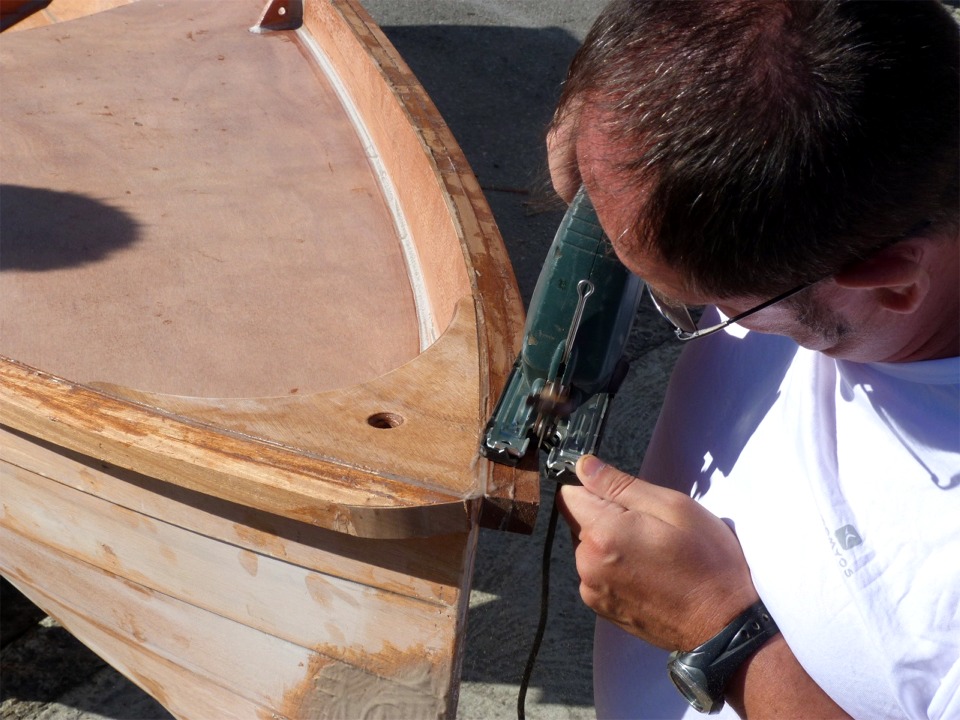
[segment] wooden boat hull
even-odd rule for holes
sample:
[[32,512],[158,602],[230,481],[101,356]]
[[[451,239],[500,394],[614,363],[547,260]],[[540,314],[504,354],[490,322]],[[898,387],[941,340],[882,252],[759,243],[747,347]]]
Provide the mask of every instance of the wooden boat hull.
[[2,573],[34,601],[177,716],[189,718],[312,717],[437,717],[455,706],[459,672],[457,651],[464,622],[463,587],[469,580],[476,530],[433,538],[370,540],[284,519],[113,468],[9,432],[3,432]]
[[[517,352],[523,314],[506,254],[476,181],[429,99],[368,16],[353,1],[305,1],[300,30],[283,30],[310,69],[337,87],[403,237],[422,351],[391,369],[351,381],[351,372],[281,396],[224,388],[205,371],[174,380],[181,363],[166,361],[170,374],[133,368],[138,351],[151,362],[154,334],[130,344],[129,361],[98,377],[81,347],[65,352],[30,333],[24,317],[42,311],[36,298],[68,296],[91,263],[43,275],[34,268],[0,268],[0,290],[22,302],[0,318],[0,436],[0,572],[64,626],[179,717],[435,717],[455,714],[466,609],[479,525],[529,531],[537,506],[537,473],[494,466],[477,456],[478,435]],[[0,62],[43,67],[33,50],[50,30],[69,27],[73,39],[106,38],[111,26],[156,39],[158,13],[181,13],[191,24],[168,23],[172,34],[196,27],[194,16],[237,4],[153,3],[146,0],[66,25],[22,33],[0,42]],[[72,149],[61,168],[53,151],[37,162],[30,141],[3,146],[0,198],[41,168],[53,167],[50,177],[66,176],[77,155]],[[38,109],[54,124],[69,108],[40,102],[5,86],[4,124],[31,138]],[[273,2],[264,13],[265,26],[299,7],[295,2]],[[109,167],[81,176],[110,182],[131,166]],[[119,345],[140,331],[136,321],[109,337]],[[152,212],[131,204],[132,218]],[[128,257],[118,252],[99,269]],[[212,30],[203,42],[218,42]]]

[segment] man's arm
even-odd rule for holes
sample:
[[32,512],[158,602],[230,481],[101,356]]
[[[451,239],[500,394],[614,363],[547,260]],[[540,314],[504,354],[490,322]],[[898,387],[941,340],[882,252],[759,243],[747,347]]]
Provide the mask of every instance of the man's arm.
[[[615,470],[589,455],[581,459],[576,470],[583,486],[564,486],[560,491],[560,505],[573,533],[583,601],[600,615],[651,644],[670,650],[690,650],[712,637],[743,610],[759,599],[737,537],[725,522],[682,493],[650,484]],[[779,634],[745,662],[727,689],[727,701],[744,717],[846,717],[845,713],[808,676]]]
[[728,687],[725,699],[742,718],[763,718],[791,720],[798,717],[823,719],[850,718],[813,680],[804,670],[793,654],[782,635],[778,635],[769,641],[745,662]]

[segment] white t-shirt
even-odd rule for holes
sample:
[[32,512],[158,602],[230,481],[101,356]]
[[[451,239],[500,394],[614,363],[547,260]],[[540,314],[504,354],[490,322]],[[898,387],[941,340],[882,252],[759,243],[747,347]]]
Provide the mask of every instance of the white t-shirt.
[[[960,358],[902,364],[860,364],[833,360],[780,337],[734,329],[692,342],[678,362],[641,474],[644,478],[688,492],[736,529],[759,593],[804,669],[847,712],[858,718],[960,718]],[[688,709],[671,685],[665,670],[666,654],[601,621],[595,640],[595,689],[598,717],[680,718]]]

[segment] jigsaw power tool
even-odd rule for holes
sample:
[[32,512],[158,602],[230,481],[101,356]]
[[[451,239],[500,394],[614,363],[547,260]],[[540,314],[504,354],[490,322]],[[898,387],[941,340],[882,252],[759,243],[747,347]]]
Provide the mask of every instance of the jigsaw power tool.
[[514,466],[531,451],[543,450],[547,455],[543,469],[545,477],[560,482],[576,482],[575,465],[579,456],[597,451],[611,398],[627,372],[623,352],[644,284],[621,264],[601,227],[585,189],[581,187],[560,224],[535,288],[528,311],[522,349],[483,436],[480,449],[487,459]]

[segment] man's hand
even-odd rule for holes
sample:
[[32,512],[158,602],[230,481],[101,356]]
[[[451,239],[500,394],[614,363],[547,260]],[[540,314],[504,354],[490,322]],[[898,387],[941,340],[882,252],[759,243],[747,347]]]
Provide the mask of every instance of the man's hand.
[[576,564],[581,579],[580,592],[585,603],[600,615],[653,644],[669,650],[691,650],[720,631],[732,619],[759,598],[735,533],[722,521],[686,495],[636,479],[600,462],[594,456],[585,456],[577,463],[577,474],[584,487],[566,485],[560,489],[560,507],[571,528],[576,548]]

